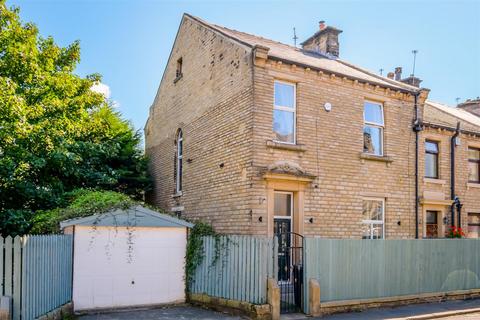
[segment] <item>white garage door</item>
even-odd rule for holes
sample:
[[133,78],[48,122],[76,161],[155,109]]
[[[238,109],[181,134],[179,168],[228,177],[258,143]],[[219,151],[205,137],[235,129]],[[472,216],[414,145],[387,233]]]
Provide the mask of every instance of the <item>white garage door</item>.
[[75,226],[73,298],[75,310],[79,310],[147,305],[181,302],[185,302],[184,271],[184,262],[186,243],[186,228],[149,228],[101,227]]

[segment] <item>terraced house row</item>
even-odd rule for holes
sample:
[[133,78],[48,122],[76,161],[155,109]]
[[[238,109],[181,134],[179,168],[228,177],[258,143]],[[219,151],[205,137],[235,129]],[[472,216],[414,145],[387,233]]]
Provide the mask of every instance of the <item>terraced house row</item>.
[[278,231],[334,238],[401,238],[444,237],[451,225],[462,226],[470,237],[480,237],[480,119],[476,114],[480,101],[468,101],[464,107],[454,108],[428,101],[429,89],[419,88],[420,80],[413,76],[402,78],[401,69],[382,77],[340,59],[339,29],[320,23],[319,30],[298,48],[209,23],[185,13],[182,20],[145,128],[146,152],[150,157],[155,186],[148,198],[154,204],[188,218],[210,222],[219,232],[271,236]]

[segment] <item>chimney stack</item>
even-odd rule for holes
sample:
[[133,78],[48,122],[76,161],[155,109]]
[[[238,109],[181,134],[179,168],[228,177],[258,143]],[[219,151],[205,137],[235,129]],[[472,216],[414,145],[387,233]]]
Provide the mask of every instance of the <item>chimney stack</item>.
[[469,112],[480,117],[480,97],[475,98],[477,99],[468,99],[464,102],[457,105],[457,108],[459,108]]
[[394,73],[393,72],[389,72],[387,76],[388,78],[408,84],[412,86],[419,87],[422,80],[417,77],[413,76],[415,75],[410,75],[410,76],[404,79],[402,79],[402,67],[396,67]]
[[343,31],[330,26],[327,26],[323,20],[319,22],[319,30],[313,35],[301,44],[303,49],[305,50],[317,52],[322,54],[326,54],[335,57],[339,57],[339,44],[338,35]]
[[395,77],[394,80],[399,81],[401,80],[402,71],[402,67],[396,67],[395,70],[394,75],[395,73]]
[[417,77],[410,75],[410,76],[404,79],[401,79],[400,81],[407,84],[412,85],[410,86],[420,87],[420,83],[423,81]]

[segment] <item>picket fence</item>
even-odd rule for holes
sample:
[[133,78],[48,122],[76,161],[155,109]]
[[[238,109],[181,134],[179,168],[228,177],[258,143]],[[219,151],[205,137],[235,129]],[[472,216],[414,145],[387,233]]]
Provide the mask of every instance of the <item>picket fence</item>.
[[265,304],[267,299],[267,279],[275,276],[278,272],[274,263],[277,243],[274,239],[243,236],[223,236],[218,238],[212,237],[203,237],[203,244],[204,257],[202,262],[197,268],[189,288],[191,293],[202,293],[211,296],[234,300],[245,301],[255,304]]
[[73,239],[71,235],[40,235],[38,236],[10,237],[0,238],[0,271],[1,295],[12,297],[13,303],[12,320],[32,320],[70,301],[72,289],[72,267]]
[[[316,279],[320,282],[321,294],[320,301],[324,302],[357,299],[366,299],[410,295],[416,295],[424,293],[441,293],[458,290],[476,289],[480,288],[480,240],[474,239],[390,240],[335,240],[315,238],[305,238],[304,247],[305,252],[304,283],[308,283],[309,279]],[[308,286],[304,286],[304,301],[309,302]],[[308,314],[308,303],[304,303],[305,310]]]

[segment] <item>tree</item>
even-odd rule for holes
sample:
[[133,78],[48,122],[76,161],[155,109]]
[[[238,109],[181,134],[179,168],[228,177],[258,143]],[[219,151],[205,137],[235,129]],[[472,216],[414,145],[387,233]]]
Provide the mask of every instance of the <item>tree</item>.
[[48,234],[60,232],[60,222],[66,220],[98,214],[117,209],[128,209],[137,203],[125,194],[112,191],[100,191],[84,189],[77,189],[64,195],[68,203],[63,209],[59,207],[49,210],[44,210],[37,211],[32,221],[32,226],[31,233],[36,234]]
[[91,90],[91,86],[101,81],[100,75],[94,74],[83,78],[73,73],[80,60],[80,48],[78,40],[65,48],[57,46],[52,37],[42,38],[34,24],[20,22],[18,8],[8,9],[4,0],[0,0],[0,235],[21,234],[29,231],[35,211],[49,209],[65,204],[64,194],[76,188],[98,188],[124,192],[138,198],[142,197],[142,192],[150,186],[147,171],[147,161],[139,147],[140,137],[129,122],[123,120],[104,96]]

